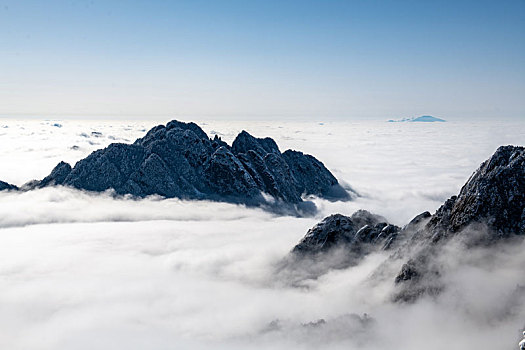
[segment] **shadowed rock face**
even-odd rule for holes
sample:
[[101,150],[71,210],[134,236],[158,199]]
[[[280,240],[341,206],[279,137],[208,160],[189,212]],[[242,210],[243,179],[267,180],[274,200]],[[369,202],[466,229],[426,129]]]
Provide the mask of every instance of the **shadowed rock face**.
[[412,301],[423,294],[434,294],[440,290],[439,280],[439,270],[434,263],[435,258],[446,243],[453,237],[461,237],[467,245],[488,244],[494,244],[504,238],[514,235],[525,235],[525,151],[524,147],[506,146],[501,146],[492,157],[483,163],[462,188],[458,196],[454,196],[447,200],[435,213],[424,227],[413,236],[412,243],[416,242],[423,248],[415,253],[403,266],[395,279],[395,283],[399,286],[399,291],[393,298],[397,301]]
[[18,190],[18,187],[14,185],[12,185],[6,182],[0,181],[0,191],[7,190]]
[[322,163],[312,156],[306,155],[299,151],[287,150],[282,155],[287,164],[289,165],[293,180],[293,184],[301,194],[311,194],[329,199],[335,200],[347,197],[348,193],[339,185],[337,179],[326,169]]
[[32,182],[25,188],[44,187],[54,185],[63,185],[91,191],[104,191],[112,188],[117,194],[129,194],[140,197],[155,194],[167,197],[175,197],[189,199],[207,199],[240,203],[251,205],[268,205],[262,193],[271,194],[277,202],[299,210],[311,210],[312,206],[305,205],[302,199],[302,195],[314,195],[334,199],[349,199],[349,194],[340,186],[335,178],[323,164],[313,157],[300,152],[288,151],[282,154],[274,140],[270,138],[256,138],[244,131],[237,136],[231,147],[217,137],[210,139],[202,129],[194,123],[185,123],[173,120],[167,124],[154,127],[142,138],[137,139],[133,144],[112,144],[105,148],[94,152],[78,162],[73,168],[64,162],[59,163],[47,177],[40,181]]
[[332,215],[326,218],[309,230],[303,238],[292,250],[288,256],[279,263],[277,272],[291,283],[300,285],[303,280],[316,278],[332,269],[339,269],[358,264],[364,256],[373,251],[389,249],[395,241],[400,230],[397,226],[388,224],[384,218],[370,213],[364,210],[359,210],[351,216],[346,216],[339,214]]
[[386,248],[385,243],[395,240],[399,229],[397,226],[388,224],[384,218],[370,213],[364,210],[359,210],[350,217],[339,214],[332,215],[324,219],[310,230],[307,233],[299,243],[293,248],[292,253],[298,255],[313,255],[321,253],[327,253],[332,249],[337,248],[341,248],[356,252],[364,249],[366,245],[374,245]]
[[59,184],[63,183],[72,170],[71,166],[69,164],[62,161],[54,168],[50,174],[38,183],[39,187],[44,187],[50,185]]
[[256,138],[252,136],[247,132],[243,130],[236,138],[232,144],[232,150],[235,154],[246,153],[250,150],[257,152],[258,154],[265,155],[269,153],[281,154],[277,145],[273,139],[269,138]]
[[437,240],[444,236],[458,232],[469,225],[475,223],[485,223],[496,236],[507,236],[511,234],[525,234],[525,147],[501,146],[492,157],[483,163],[462,188],[458,196],[453,196],[434,214],[427,226],[428,230],[433,233],[433,239]]

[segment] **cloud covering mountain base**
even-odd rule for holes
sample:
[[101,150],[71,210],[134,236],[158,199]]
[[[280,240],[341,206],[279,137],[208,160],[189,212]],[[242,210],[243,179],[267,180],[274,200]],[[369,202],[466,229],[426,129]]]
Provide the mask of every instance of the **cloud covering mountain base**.
[[461,349],[466,347],[511,348],[525,319],[525,280],[522,269],[525,262],[523,241],[501,246],[498,250],[478,249],[464,254],[460,245],[452,247],[441,259],[445,269],[441,279],[446,287],[440,297],[423,299],[414,305],[394,304],[388,301],[394,286],[391,278],[371,277],[373,272],[388,256],[374,253],[357,267],[331,272],[298,288],[274,278],[273,263],[284,255],[308,224],[304,219],[271,221],[250,217],[229,221],[174,221],[49,224],[3,229],[0,248],[2,285],[0,296],[3,305],[0,320],[3,332],[0,342],[2,348],[28,348],[49,349],[113,347],[136,349],[184,347],[199,348],[354,348],[375,349],[386,343],[392,348],[415,349]]

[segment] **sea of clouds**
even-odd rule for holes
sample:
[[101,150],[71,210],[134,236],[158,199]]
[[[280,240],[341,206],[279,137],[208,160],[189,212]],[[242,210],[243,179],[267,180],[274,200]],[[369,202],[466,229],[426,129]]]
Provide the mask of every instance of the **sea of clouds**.
[[[457,193],[474,170],[502,144],[525,144],[525,123],[517,121],[422,123],[356,122],[271,122],[196,121],[211,136],[217,134],[230,143],[243,128],[256,137],[272,136],[283,151],[289,148],[312,154],[322,161],[343,184],[361,195],[351,202],[332,202],[314,199],[319,211],[314,217],[301,218],[276,215],[262,210],[224,203],[158,198],[116,198],[109,193],[95,194],[64,188],[49,188],[22,193],[0,192],[0,349],[83,349],[106,348],[146,349],[298,349],[375,349],[386,348],[403,349],[514,349],[525,324],[524,287],[525,246],[522,240],[491,248],[468,249],[459,242],[451,245],[441,257],[445,290],[437,299],[424,298],[414,305],[392,304],[393,276],[379,277],[374,272],[389,256],[383,253],[369,255],[359,266],[333,271],[315,280],[304,281],[299,288],[275,272],[279,262],[314,224],[331,213],[349,214],[363,208],[386,217],[392,224],[403,225],[424,210],[435,211],[444,200]],[[73,163],[112,142],[132,142],[159,122],[21,120],[3,119],[0,124],[0,179],[20,186],[30,179],[44,178],[60,160]]]

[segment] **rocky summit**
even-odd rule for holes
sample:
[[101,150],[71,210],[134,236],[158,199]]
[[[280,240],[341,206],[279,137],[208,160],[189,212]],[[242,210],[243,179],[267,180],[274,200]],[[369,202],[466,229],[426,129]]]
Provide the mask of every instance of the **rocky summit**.
[[427,230],[433,234],[433,240],[438,240],[445,236],[459,232],[466,227],[475,223],[486,224],[493,235],[500,236],[507,236],[511,234],[525,234],[525,147],[503,146],[496,151],[492,157],[483,163],[462,188],[459,194],[450,198],[434,215],[427,225]]
[[303,238],[277,266],[277,273],[283,279],[294,285],[301,285],[304,280],[314,279],[333,269],[341,269],[358,264],[368,253],[382,249],[391,249],[401,228],[387,223],[383,217],[371,213],[365,210],[360,210],[349,216],[338,214],[332,215],[326,218],[309,230]]
[[384,249],[388,249],[395,240],[400,228],[394,225],[388,224],[384,218],[380,216],[372,214],[365,210],[359,210],[349,217],[339,214],[332,215],[326,218],[309,230],[300,242],[293,248],[292,253],[298,255],[314,255],[324,253],[328,253],[331,249],[338,248],[343,248],[349,251],[357,252],[361,251],[363,252],[372,246],[380,246]]
[[270,205],[274,208],[279,207],[293,208],[298,213],[312,212],[315,208],[314,203],[302,201],[304,196],[313,195],[330,199],[345,200],[350,198],[349,193],[340,186],[337,180],[323,164],[313,156],[290,150],[282,153],[272,138],[255,138],[246,131],[241,132],[230,146],[216,136],[212,139],[195,123],[185,123],[174,120],[164,125],[159,125],[149,130],[145,136],[136,140],[133,144],[114,143],[103,149],[95,151],[72,167],[64,162],[59,163],[46,178],[27,184],[30,188],[60,185],[91,191],[113,190],[118,194],[129,194],[140,197],[151,195],[189,199],[206,199],[254,205]]

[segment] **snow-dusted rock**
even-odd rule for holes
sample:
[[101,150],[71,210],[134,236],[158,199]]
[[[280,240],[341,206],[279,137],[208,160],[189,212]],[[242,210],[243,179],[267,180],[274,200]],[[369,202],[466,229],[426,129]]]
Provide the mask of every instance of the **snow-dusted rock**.
[[310,256],[322,253],[327,253],[332,249],[336,248],[356,252],[363,252],[363,254],[375,248],[379,248],[387,249],[396,238],[400,228],[394,225],[388,224],[385,219],[377,215],[372,214],[364,210],[359,210],[349,217],[339,214],[332,215],[326,218],[309,230],[303,238],[292,250],[292,254],[303,256]]
[[[436,259],[440,254],[442,248],[454,237],[460,237],[465,244],[472,245],[484,244],[488,245],[510,236],[525,235],[525,147],[501,146],[491,158],[481,164],[463,187],[458,195],[450,198],[432,216],[428,211],[418,215],[402,228],[388,224],[385,219],[362,210],[355,213],[350,217],[339,214],[329,216],[313,227],[293,249],[291,255],[294,261],[304,264],[307,269],[315,271],[306,276],[317,276],[325,272],[330,268],[343,268],[357,262],[365,255],[374,250],[395,248],[392,259],[400,259],[405,262],[400,271],[393,278],[398,288],[394,301],[412,301],[424,294],[438,294],[442,288],[440,281],[440,266]],[[305,258],[316,263],[305,262]]]
[[174,120],[165,125],[159,125],[149,130],[145,136],[136,140],[133,144],[114,143],[103,149],[94,152],[80,161],[72,168],[66,163],[60,162],[44,180],[29,183],[27,188],[61,185],[92,191],[114,190],[118,194],[130,194],[136,196],[157,195],[190,199],[208,199],[241,203],[252,205],[267,205],[263,192],[276,198],[272,205],[277,206],[281,204],[302,212],[311,211],[311,206],[306,205],[302,198],[303,195],[314,195],[331,199],[348,199],[349,195],[338,183],[336,179],[324,165],[312,156],[293,151],[286,151],[283,155],[272,138],[256,138],[244,131],[237,136],[231,147],[218,137],[210,139],[196,123],[185,123]]
[[501,236],[506,236],[510,234],[525,234],[525,147],[501,146],[491,158],[481,164],[480,168],[473,174],[461,190],[458,196],[451,197],[433,216],[427,225],[427,230],[433,233],[433,239],[437,240],[444,236],[459,232],[464,228],[474,223],[481,223],[486,224],[494,235]]
[[435,282],[440,270],[433,262],[442,248],[451,238],[459,236],[470,245],[484,244],[489,245],[512,235],[525,235],[525,148],[514,146],[502,146],[486,161],[478,168],[462,188],[459,194],[448,199],[430,218],[424,227],[417,230],[412,237],[410,244],[416,243],[423,248],[415,252],[403,266],[395,278],[395,282],[399,285],[399,291],[393,299],[401,301],[411,301],[424,293],[434,293],[439,290],[439,285],[430,281]]
[[316,278],[333,269],[341,269],[357,264],[368,254],[374,251],[390,249],[395,241],[400,228],[394,225],[388,224],[384,218],[370,213],[364,210],[360,210],[349,216],[335,214],[327,217],[310,229],[302,239],[282,261],[277,265],[277,275],[282,279],[293,285],[301,285],[302,281]]

